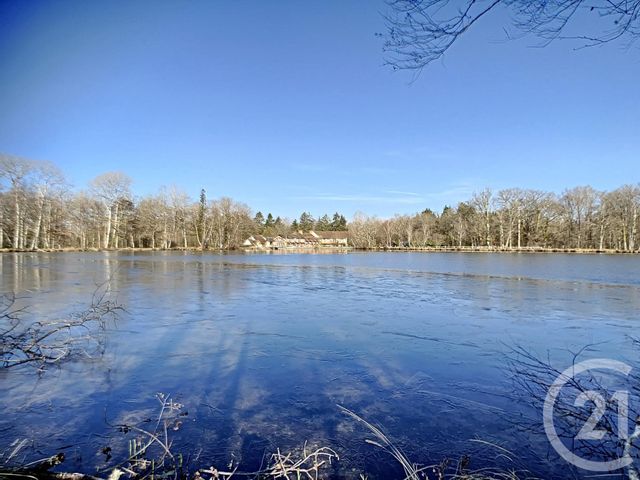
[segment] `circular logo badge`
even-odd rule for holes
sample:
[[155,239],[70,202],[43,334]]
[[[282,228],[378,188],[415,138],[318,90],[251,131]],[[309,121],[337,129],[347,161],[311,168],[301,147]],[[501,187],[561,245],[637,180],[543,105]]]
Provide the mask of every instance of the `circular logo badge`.
[[[566,369],[557,377],[548,390],[543,407],[543,420],[545,432],[552,446],[563,459],[579,468],[595,472],[609,472],[628,467],[633,461],[626,447],[623,455],[617,459],[606,461],[587,460],[577,455],[567,448],[558,435],[554,422],[554,412],[558,398],[563,387],[578,375],[591,370],[605,370],[628,376],[633,367],[622,362],[609,359],[593,359],[578,363]],[[587,391],[580,394],[576,400],[575,406],[584,406],[588,401],[594,404],[595,408],[588,420],[575,438],[582,440],[599,440],[603,438],[606,432],[596,429],[598,422],[605,412],[606,402],[600,393],[595,391]],[[628,403],[618,401],[618,434],[621,439],[628,441],[627,426],[628,419],[626,415]],[[614,393],[618,400],[628,397],[628,392],[620,391]]]

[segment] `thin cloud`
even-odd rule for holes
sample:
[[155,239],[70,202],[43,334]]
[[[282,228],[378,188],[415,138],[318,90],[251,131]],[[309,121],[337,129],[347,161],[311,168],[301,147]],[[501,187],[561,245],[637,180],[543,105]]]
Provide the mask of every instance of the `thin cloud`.
[[386,193],[395,195],[412,196],[420,196],[420,194],[419,193],[403,191],[391,190],[389,190],[384,193]]
[[397,206],[441,208],[445,205],[453,205],[470,198],[474,191],[478,190],[477,183],[464,181],[451,184],[441,191],[424,193],[401,190],[388,190],[378,193],[358,193],[354,194],[336,193],[323,193],[290,197],[291,200],[341,203],[361,205],[381,205],[389,207]]
[[308,196],[294,197],[295,200],[323,201],[340,202],[363,203],[390,204],[419,204],[425,201],[423,197],[411,194],[407,195],[381,195],[359,194],[321,194],[317,195],[312,195]]
[[432,146],[416,146],[418,147],[390,149],[381,152],[382,157],[399,159],[397,158],[410,159],[435,160],[437,161],[454,159],[456,154],[448,148],[435,148]]

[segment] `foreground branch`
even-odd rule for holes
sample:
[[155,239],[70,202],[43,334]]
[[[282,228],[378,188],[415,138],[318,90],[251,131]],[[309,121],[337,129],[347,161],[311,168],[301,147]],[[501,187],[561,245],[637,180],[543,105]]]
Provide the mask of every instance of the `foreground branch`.
[[102,285],[94,292],[90,306],[85,310],[70,314],[67,318],[58,319],[30,320],[26,318],[26,308],[16,308],[16,298],[14,294],[3,296],[0,302],[0,368],[11,368],[26,364],[34,364],[40,369],[56,364],[76,356],[83,356],[91,358],[102,353],[104,349],[104,340],[99,334],[105,330],[107,321],[123,308],[114,301],[107,299],[108,286]]

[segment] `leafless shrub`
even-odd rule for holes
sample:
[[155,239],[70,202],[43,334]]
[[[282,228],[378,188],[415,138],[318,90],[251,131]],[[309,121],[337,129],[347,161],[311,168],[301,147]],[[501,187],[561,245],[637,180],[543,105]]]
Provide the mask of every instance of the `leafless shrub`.
[[0,301],[0,368],[11,368],[26,364],[34,364],[41,370],[51,365],[57,364],[72,357],[83,356],[91,358],[102,353],[104,348],[104,343],[99,333],[105,329],[108,320],[123,308],[108,298],[109,288],[107,283],[95,290],[88,308],[60,319],[27,320],[26,315],[27,307],[16,307],[16,295],[12,294],[3,296]]
[[[566,382],[554,405],[554,425],[559,437],[569,443],[573,452],[585,458],[598,459],[603,461],[614,460],[624,455],[635,457],[639,455],[638,448],[634,443],[640,436],[640,412],[637,404],[630,402],[621,407],[619,398],[613,391],[614,383],[609,376],[592,371],[577,375],[567,375],[560,369],[556,368],[550,358],[541,358],[534,353],[521,347],[514,347],[508,359],[508,364],[514,386],[514,392],[517,399],[534,413],[535,418],[520,417],[516,427],[541,434],[545,431],[541,420],[543,406],[555,380],[560,378]],[[597,429],[605,433],[599,442],[576,441],[576,433],[591,420],[593,412],[575,399],[580,398],[593,399],[596,395],[604,403],[597,408],[601,414],[597,424]],[[640,393],[640,376],[632,373],[623,378],[617,378],[615,384],[617,392],[621,387],[619,382],[623,382],[622,388],[629,392]],[[580,356],[593,345],[587,345],[578,351],[571,353],[574,367]],[[634,430],[630,433],[626,433],[627,425],[622,418],[634,419]],[[628,478],[636,480],[639,476],[632,465],[627,472]],[[624,415],[620,415],[620,408],[626,409]]]

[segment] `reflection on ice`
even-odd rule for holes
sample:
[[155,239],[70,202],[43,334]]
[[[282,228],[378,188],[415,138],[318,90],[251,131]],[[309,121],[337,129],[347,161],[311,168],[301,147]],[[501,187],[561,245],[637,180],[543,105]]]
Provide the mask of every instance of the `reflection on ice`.
[[175,440],[178,447],[212,463],[242,462],[245,472],[260,466],[264,452],[299,447],[306,441],[314,445],[329,445],[341,455],[340,468],[370,471],[370,478],[385,477],[383,454],[366,447],[361,431],[335,407],[339,404],[384,427],[409,456],[429,463],[470,453],[476,467],[492,460],[473,438],[495,442],[519,453],[536,474],[549,478],[555,463],[547,458],[548,446],[544,437],[521,433],[513,425],[520,408],[511,398],[512,388],[504,362],[509,346],[520,345],[562,360],[568,349],[599,341],[597,355],[621,357],[635,354],[624,336],[634,327],[640,302],[639,260],[631,256],[611,269],[611,278],[603,276],[600,257],[579,256],[550,263],[547,256],[402,254],[249,256],[170,253],[130,254],[129,253],[13,254],[1,257],[3,290],[27,293],[33,316],[57,315],[87,301],[99,280],[110,277],[119,302],[127,307],[108,336],[105,354],[99,362],[70,364],[39,377],[21,372],[0,372],[0,447],[18,438],[32,438],[45,454],[71,444],[76,467],[90,469],[106,439],[115,436],[110,424],[150,413],[156,392],[170,393],[190,412]]

